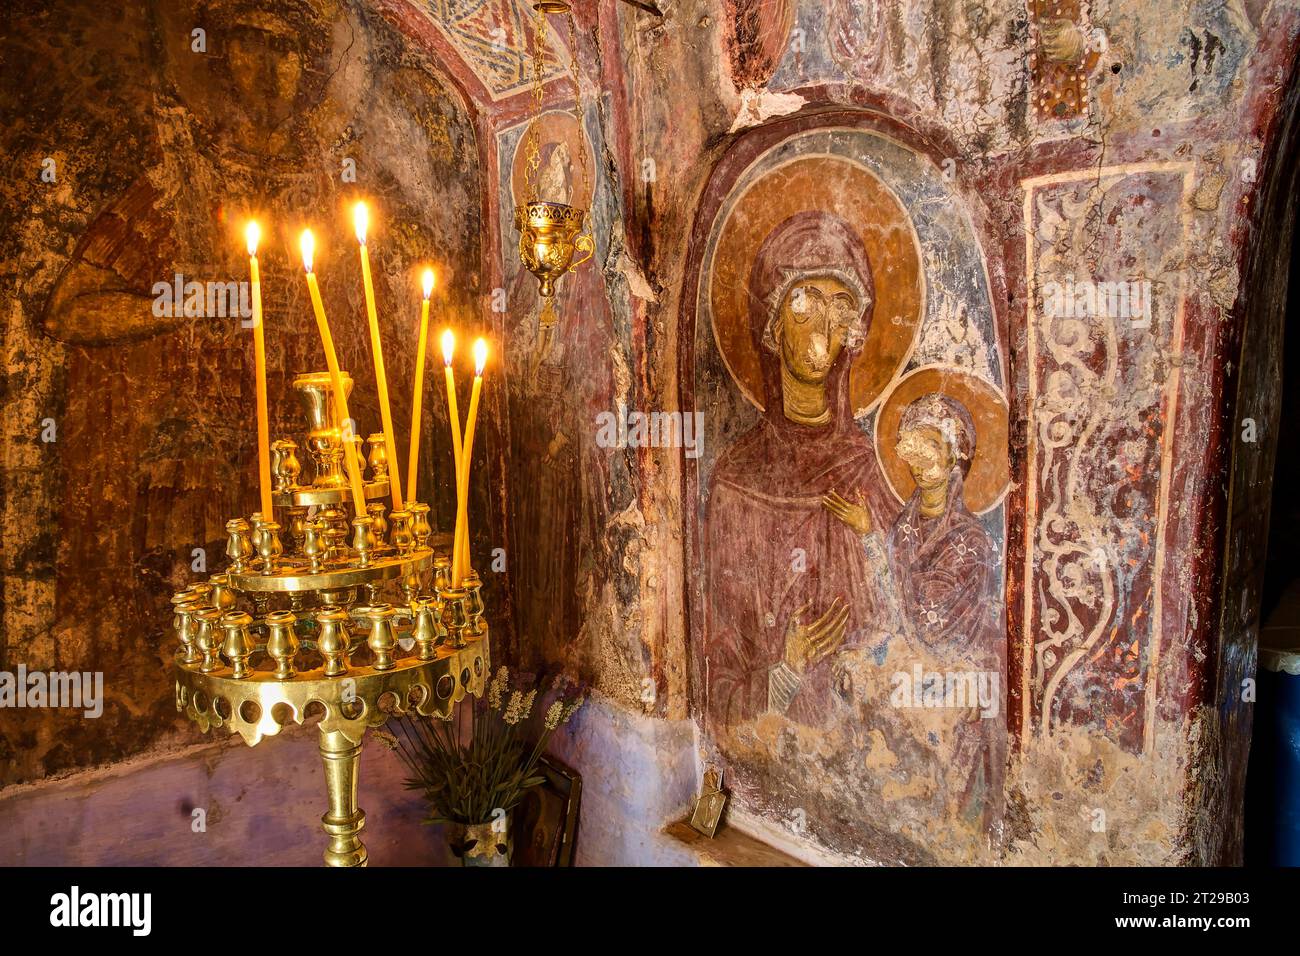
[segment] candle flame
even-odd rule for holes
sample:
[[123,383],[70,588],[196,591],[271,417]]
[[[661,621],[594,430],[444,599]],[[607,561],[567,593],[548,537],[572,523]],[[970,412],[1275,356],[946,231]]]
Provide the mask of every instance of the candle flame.
[[473,352],[475,360],[475,375],[481,378],[486,363],[487,355],[487,343],[482,337],[475,341],[473,348]]
[[249,257],[256,257],[256,252],[260,239],[260,228],[256,221],[249,220],[245,230],[245,235]]
[[366,235],[368,227],[368,210],[365,202],[359,202],[354,206],[353,213],[354,225],[358,241],[364,246],[366,242]]
[[429,299],[433,290],[435,279],[433,269],[425,269],[422,276],[423,292],[424,299]]
[[301,235],[300,240],[300,246],[305,270],[310,273],[313,266],[313,258],[315,243],[314,237],[310,229],[305,229]]
[[453,333],[450,329],[446,329],[443,333],[441,339],[441,345],[444,359],[444,363],[448,366],[452,364],[455,342],[455,338]]

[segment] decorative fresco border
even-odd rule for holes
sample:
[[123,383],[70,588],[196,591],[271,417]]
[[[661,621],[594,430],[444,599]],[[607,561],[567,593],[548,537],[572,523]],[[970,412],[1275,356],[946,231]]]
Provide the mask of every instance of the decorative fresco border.
[[[532,81],[530,49],[533,14],[529,5],[521,0],[424,0],[415,6],[436,26],[480,82],[493,101],[498,101],[528,90]],[[568,46],[556,31],[553,23],[548,23],[547,50],[543,83],[567,73]]]
[[[1062,724],[1090,725],[1133,752],[1151,752],[1155,743],[1157,689],[1162,643],[1162,589],[1188,287],[1184,263],[1191,232],[1193,163],[1149,162],[1089,168],[1023,179],[1026,275],[1031,310],[1027,320],[1028,417],[1024,587],[1024,647],[1021,674],[1021,735],[1049,736]],[[1055,303],[1050,319],[1045,308],[1052,273],[1054,250],[1082,237],[1100,251],[1098,262],[1120,251],[1125,223],[1137,232],[1176,228],[1182,236],[1171,262],[1155,243],[1139,246],[1142,281],[1149,281],[1145,317],[1079,313]],[[1099,514],[1084,468],[1100,469],[1113,497],[1122,509]],[[1128,481],[1104,477],[1116,465],[1128,472]],[[1147,630],[1125,647],[1119,639],[1139,630],[1146,619]],[[1067,280],[1099,284],[1117,276],[1094,276]],[[1159,190],[1176,195],[1176,209],[1160,199]],[[1158,450],[1142,441],[1158,428]],[[1145,522],[1136,508],[1144,499],[1151,506]],[[1085,230],[1112,233],[1108,242]],[[1143,464],[1159,467],[1154,480]],[[1109,217],[1099,207],[1110,201]]]

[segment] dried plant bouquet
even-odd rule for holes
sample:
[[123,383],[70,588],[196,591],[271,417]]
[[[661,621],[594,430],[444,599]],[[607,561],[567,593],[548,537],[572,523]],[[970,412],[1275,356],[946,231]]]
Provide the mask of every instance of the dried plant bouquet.
[[422,791],[431,808],[427,823],[481,824],[491,821],[498,811],[509,812],[522,798],[526,790],[545,781],[534,772],[555,728],[567,722],[583,703],[583,696],[565,696],[571,682],[560,676],[542,696],[554,698],[543,713],[533,714],[539,689],[510,689],[508,668],[502,666],[490,682],[484,700],[467,699],[460,705],[453,720],[404,716],[389,723],[397,730],[379,735],[394,750],[413,775],[405,781],[405,787]]

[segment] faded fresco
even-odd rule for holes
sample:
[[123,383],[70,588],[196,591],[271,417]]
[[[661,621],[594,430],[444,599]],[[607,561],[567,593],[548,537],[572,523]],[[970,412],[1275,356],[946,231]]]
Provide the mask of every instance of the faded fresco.
[[[240,230],[251,214],[264,223],[261,261],[272,437],[300,434],[303,417],[289,383],[296,374],[325,367],[297,252],[297,233],[309,223],[317,233],[322,292],[343,363],[357,382],[351,407],[364,428],[379,421],[357,259],[346,206],[360,196],[372,203],[375,284],[390,382],[411,381],[418,319],[418,265],[431,259],[439,268],[441,314],[464,318],[476,298],[480,266],[477,146],[466,107],[424,59],[409,52],[392,26],[347,3],[322,0],[269,12],[238,2],[131,4],[111,37],[102,36],[93,10],[69,13],[66,28],[45,29],[46,12],[31,19],[30,35],[55,46],[49,62],[66,64],[40,96],[64,106],[39,129],[17,126],[4,134],[26,169],[53,155],[57,182],[33,190],[38,206],[10,224],[22,277],[5,344],[10,354],[30,357],[9,367],[9,392],[23,398],[6,406],[4,603],[0,631],[6,668],[103,670],[106,702],[98,721],[75,720],[65,711],[16,712],[0,728],[0,782],[37,776],[132,753],[166,736],[176,719],[167,667],[168,596],[198,570],[222,566],[226,518],[256,510],[252,334],[237,314],[159,305],[157,283],[242,281],[249,270]],[[423,490],[441,527],[450,525],[452,507],[448,468],[430,422]],[[105,105],[76,79],[101,68],[69,68],[110,56],[126,81]],[[398,434],[408,433],[409,385],[395,386],[394,417]],[[41,440],[44,421],[53,422],[55,441]],[[203,51],[194,49],[193,28],[204,30]]]
[[[1131,165],[1034,179],[1026,183],[1025,215],[1030,273],[1039,310],[1029,334],[1031,422],[1029,448],[1026,632],[1036,635],[1030,658],[1024,662],[1023,728],[1049,737],[1063,725],[1081,725],[1133,752],[1153,749],[1162,648],[1163,575],[1172,445],[1167,423],[1177,415],[1180,369],[1169,357],[1183,350],[1185,248],[1180,240],[1190,229],[1191,166],[1181,163]],[[1068,253],[1085,246],[1098,252],[1084,263]]]
[[[465,67],[479,82],[490,100],[501,99],[527,90],[533,79],[531,53],[536,16],[530,4],[520,0],[428,0],[424,3],[414,4],[455,50]],[[564,72],[566,63],[554,52],[565,48],[553,25],[548,20],[545,35],[543,78],[546,82]]]
[[[618,218],[615,195],[596,158],[603,145],[594,103],[588,109],[585,135],[581,135],[572,110],[549,110],[536,119],[512,125],[498,133],[499,221],[503,247],[503,294],[510,431],[508,516],[513,596],[522,662],[533,668],[563,665],[590,678],[600,671],[612,684],[627,683],[640,668],[633,649],[598,657],[588,633],[614,623],[603,618],[613,610],[608,553],[618,528],[610,524],[609,484],[625,466],[597,443],[596,416],[615,407],[618,378],[627,379],[616,342],[606,277],[599,266],[608,253],[610,230]],[[530,197],[591,209],[585,229],[596,239],[595,257],[558,281],[553,317],[544,315],[536,277],[519,262],[513,207]],[[530,183],[527,167],[527,135],[536,126],[540,161]],[[583,607],[593,597],[601,607]]]
[[1032,140],[1048,140],[1097,131],[1140,128],[1155,118],[1183,118],[1226,107],[1268,4],[1262,0],[1194,0],[1161,8],[1122,3],[1099,4],[1065,0],[729,0],[721,5],[730,79],[737,90],[796,91],[821,83],[843,83],[853,90],[886,91],[942,125],[966,151],[992,154]]
[[[291,373],[320,360],[291,243],[305,209],[321,225],[323,291],[345,364],[357,375],[357,412],[376,421],[357,279],[343,206],[354,188],[376,197],[384,234],[375,235],[377,293],[382,307],[416,300],[413,266],[433,250],[441,268],[436,316],[489,323],[503,359],[501,384],[480,416],[492,523],[475,524],[476,554],[501,547],[506,571],[484,575],[514,628],[501,628],[501,652],[533,670],[570,667],[592,682],[590,703],[556,739],[585,777],[583,842],[587,862],[677,861],[684,852],[663,826],[688,815],[703,769],[716,764],[732,797],[724,824],[851,862],[1174,863],[1233,861],[1227,830],[1246,750],[1244,703],[1224,698],[1252,669],[1256,604],[1249,591],[1225,597],[1223,566],[1254,567],[1226,476],[1232,455],[1262,476],[1246,491],[1234,478],[1233,498],[1267,499],[1265,471],[1227,427],[1249,412],[1243,368],[1272,375],[1273,352],[1238,350],[1247,311],[1262,296],[1246,266],[1263,234],[1253,219],[1278,155],[1284,91],[1295,82],[1298,0],[673,0],[658,16],[621,2],[577,6],[576,49],[554,19],[548,49],[539,183],[545,197],[583,204],[590,197],[594,259],[559,283],[558,322],[542,326],[533,276],[521,272],[511,207],[520,198],[520,141],[532,117],[527,0],[294,0],[274,15],[245,0],[123,3],[110,31],[90,4],[18,2],[0,97],[17,120],[0,133],[15,172],[1,189],[7,300],[0,669],[103,667],[106,713],[89,727],[58,712],[9,712],[0,726],[0,785],[128,756],[163,740],[175,729],[162,634],[172,585],[187,576],[194,546],[220,559],[219,524],[232,506],[252,510],[252,483],[242,496],[199,491],[252,471],[250,339],[235,323],[151,316],[149,286],[175,274],[238,279],[246,269],[236,225],[249,209],[277,222],[264,262],[273,431],[298,427]],[[705,415],[700,458],[677,447],[608,447],[597,418],[615,411]],[[390,375],[408,380],[414,311],[383,327]],[[580,149],[570,113],[569,53],[577,53],[587,148]],[[427,402],[426,448],[446,433],[442,402]],[[435,450],[428,467],[441,523],[450,520]],[[183,42],[194,25],[207,29],[209,54],[194,55]],[[44,160],[56,162],[58,181],[33,189]],[[342,160],[356,160],[357,185],[340,180]],[[42,422],[57,423],[58,442],[41,441]]]
[[712,448],[700,462],[699,547],[694,566],[701,601],[690,617],[698,700],[708,737],[741,804],[798,826],[824,845],[846,853],[880,845],[901,862],[976,857],[1000,837],[1007,738],[1002,499],[1006,486],[1006,407],[1001,391],[1001,366],[981,253],[939,169],[880,134],[832,129],[795,136],[763,153],[731,187],[712,226],[699,286],[696,399],[711,423]]

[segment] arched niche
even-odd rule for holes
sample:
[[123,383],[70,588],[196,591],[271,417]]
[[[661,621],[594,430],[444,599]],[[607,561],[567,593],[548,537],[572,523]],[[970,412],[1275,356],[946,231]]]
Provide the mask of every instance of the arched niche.
[[[683,483],[691,710],[702,727],[707,760],[719,766],[742,811],[797,828],[825,848],[850,855],[869,849],[908,861],[976,859],[1000,825],[1006,745],[1007,644],[1004,604],[1007,468],[1006,365],[985,256],[967,199],[953,185],[951,168],[918,147],[906,129],[868,112],[839,111],[760,127],[739,138],[717,164],[697,209],[683,285],[679,374],[683,408],[700,413],[706,437],[698,457],[687,460]],[[960,481],[948,486],[939,536],[920,529],[913,477],[897,448],[904,420],[914,426],[937,393],[936,416],[950,448],[965,447]],[[928,706],[923,689],[933,674],[985,696],[987,715],[964,725],[953,707]],[[870,530],[852,527],[822,502],[832,492],[868,509]],[[810,381],[823,395],[802,403]]]

